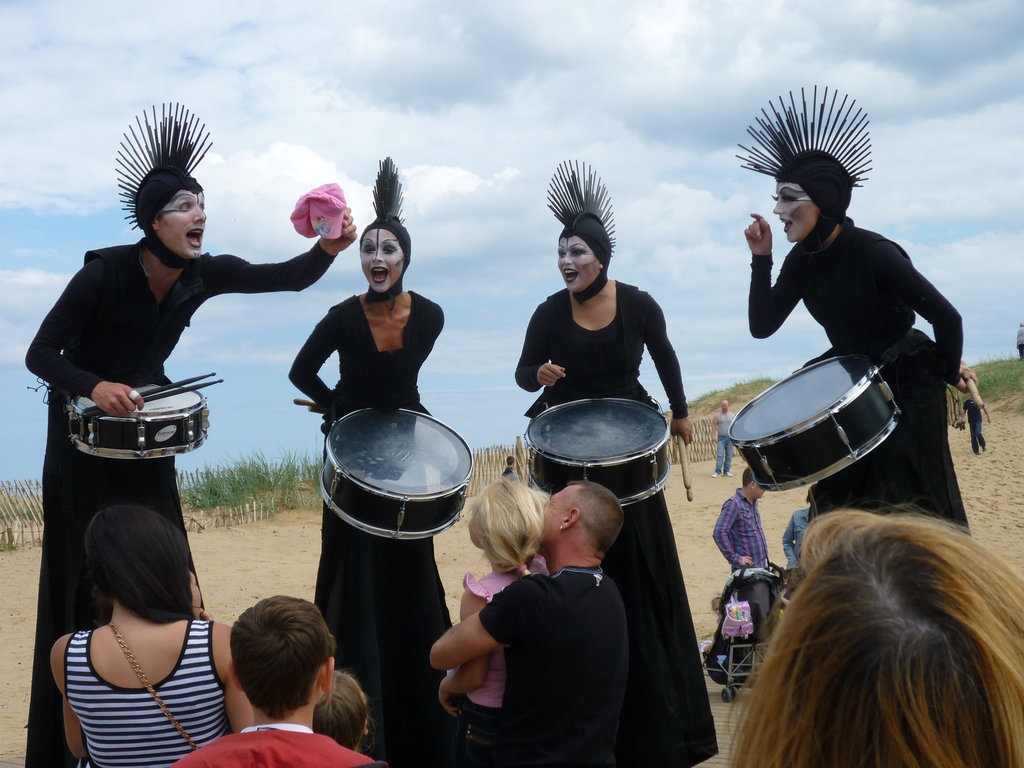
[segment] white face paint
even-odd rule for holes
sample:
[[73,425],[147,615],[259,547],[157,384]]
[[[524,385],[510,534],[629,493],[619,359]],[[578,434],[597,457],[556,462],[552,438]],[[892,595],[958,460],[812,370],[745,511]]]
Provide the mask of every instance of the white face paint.
[[399,241],[391,231],[381,228],[369,230],[363,238],[360,248],[361,265],[365,276],[372,290],[383,293],[391,289],[400,278],[404,267],[404,252]]
[[817,221],[820,210],[798,183],[791,182],[778,182],[775,195],[776,205],[773,212],[778,215],[783,224],[786,235],[789,242],[799,242],[805,239],[813,229]]
[[577,236],[559,240],[558,247],[558,267],[567,287],[573,292],[583,291],[590,286],[602,270],[603,266],[583,239]]
[[206,216],[204,209],[205,200],[202,192],[197,194],[180,189],[154,219],[153,226],[154,231],[167,248],[181,258],[190,259],[198,258],[202,252],[202,242],[205,228]]

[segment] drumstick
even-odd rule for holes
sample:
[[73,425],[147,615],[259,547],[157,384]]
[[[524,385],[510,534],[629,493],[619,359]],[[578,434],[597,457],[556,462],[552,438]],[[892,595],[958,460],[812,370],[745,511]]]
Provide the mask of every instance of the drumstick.
[[680,463],[684,484],[686,490],[687,500],[693,502],[692,482],[689,463],[687,447],[679,435],[674,435],[673,438],[676,448],[680,455]]
[[326,413],[326,409],[317,404],[316,402],[304,399],[296,398],[292,400],[295,405],[306,407],[308,411],[315,413],[323,414]]
[[155,394],[151,392],[143,395],[145,401],[150,402],[177,395],[187,392],[194,392],[205,387],[224,382],[223,378],[218,380],[207,382],[193,386],[181,387],[174,389],[163,389]]
[[194,382],[217,375],[213,372],[203,375],[193,377],[175,382],[156,386],[146,392],[142,393],[145,399],[153,399],[154,395],[173,389],[179,389]]
[[974,399],[976,405],[980,408],[984,407],[984,403],[973,380],[968,376],[962,376],[961,377],[965,382],[969,391],[970,396]]

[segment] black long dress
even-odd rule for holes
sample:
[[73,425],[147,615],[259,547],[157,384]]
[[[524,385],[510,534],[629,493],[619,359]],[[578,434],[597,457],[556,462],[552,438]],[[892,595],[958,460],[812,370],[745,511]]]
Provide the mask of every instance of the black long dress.
[[[436,694],[443,674],[430,668],[429,651],[433,643],[452,625],[436,565],[432,539],[396,540],[371,535],[348,524],[324,504],[321,555],[314,598],[338,643],[337,666],[352,668],[369,698],[376,737],[372,755],[396,768],[451,765],[454,721],[440,705]],[[406,409],[427,413],[419,399],[417,376],[444,324],[441,307],[411,291],[412,304],[401,350],[379,352],[358,297],[354,296],[332,308],[311,334],[297,356],[288,377],[309,398],[332,409],[325,425],[359,408]],[[324,362],[334,351],[339,354],[340,381],[332,392],[317,375]]]
[[[925,511],[966,526],[967,520],[949,449],[945,384],[958,382],[963,339],[961,316],[939,291],[915,269],[906,253],[896,244],[875,233],[855,227],[848,219],[833,243],[821,251],[809,253],[797,242],[785,259],[776,283],[771,285],[772,256],[753,256],[749,301],[749,324],[753,336],[763,339],[776,332],[800,300],[825,331],[833,347],[811,362],[842,355],[861,354],[878,364],[902,412],[895,429],[877,449],[836,474],[819,482],[815,490],[813,513],[846,506],[880,509],[893,505],[912,504]],[[916,312],[932,324],[936,341],[912,328]]]
[[65,747],[62,698],[53,680],[49,660],[50,647],[63,634],[95,626],[90,587],[84,573],[84,532],[96,511],[114,502],[134,502],[151,507],[184,532],[173,457],[127,460],[88,455],[77,450],[70,441],[64,405],[68,397],[88,396],[99,381],[116,381],[134,386],[167,382],[163,366],[195,311],[208,299],[218,294],[303,290],[322,276],[334,259],[318,246],[288,261],[275,264],[252,264],[232,255],[204,256],[190,262],[163,301],[158,305],[141,264],[141,243],[87,252],[84,264],[44,319],[25,356],[28,369],[50,384],[46,451],[43,468],[44,528],[26,759],[27,768],[45,768],[76,763]]
[[[690,766],[710,758],[719,751],[686,591],[663,492],[626,507],[622,531],[601,565],[616,583],[625,604],[629,637],[629,670],[615,751],[619,767]],[[650,295],[622,282],[616,282],[617,308],[615,320],[605,328],[592,332],[573,323],[568,289],[554,294],[538,307],[530,321],[516,373],[518,386],[532,392],[540,388],[536,370],[548,361],[564,366],[566,377],[544,391],[526,415],[533,417],[548,407],[583,398],[620,397],[649,403],[650,398],[637,379],[644,346],[650,351],[676,418],[688,415],[678,360],[667,336],[664,314]]]

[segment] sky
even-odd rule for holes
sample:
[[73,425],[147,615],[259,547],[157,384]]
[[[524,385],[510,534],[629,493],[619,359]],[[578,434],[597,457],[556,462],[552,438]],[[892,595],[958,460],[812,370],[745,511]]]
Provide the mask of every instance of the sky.
[[[855,98],[871,119],[872,169],[848,211],[858,224],[902,244],[917,267],[964,315],[964,360],[975,362],[1012,356],[1021,307],[1024,179],[1024,5],[1017,0],[853,0],[838,5],[804,0],[519,2],[514,4],[414,0],[297,6],[270,2],[141,4],[0,0],[0,389],[7,411],[0,447],[0,480],[40,477],[45,435],[43,395],[23,356],[44,317],[89,249],[137,241],[119,205],[114,159],[123,131],[151,105],[182,102],[206,124],[214,146],[194,174],[205,188],[208,218],[204,248],[258,262],[280,261],[310,247],[288,221],[294,202],[307,190],[331,181],[342,185],[360,229],[373,219],[369,195],[380,159],[391,155],[401,171],[413,255],[404,285],[443,306],[446,326],[419,378],[423,404],[476,448],[513,442],[528,426],[523,414],[536,396],[517,388],[512,377],[529,317],[539,302],[563,287],[555,262],[559,225],[545,206],[548,181],[561,160],[584,160],[601,175],[613,201],[617,243],[608,276],[649,291],[663,308],[690,399],[745,379],[785,376],[828,347],[824,334],[801,305],[770,340],[751,339],[745,319],[750,257],[741,232],[754,211],[774,221],[776,271],[786,248],[772,209],[773,179],[740,168],[738,145],[761,108],[791,90],[827,86]],[[319,419],[291,403],[299,394],[286,379],[294,355],[327,308],[367,288],[353,247],[316,284],[301,293],[214,297],[198,311],[165,368],[173,380],[215,371],[226,381],[208,389],[211,430],[206,445],[177,459],[183,469],[221,464],[259,452],[269,458],[321,451]],[[656,398],[666,401],[654,367],[646,356],[640,379]],[[320,375],[333,386],[338,368],[332,356]]]

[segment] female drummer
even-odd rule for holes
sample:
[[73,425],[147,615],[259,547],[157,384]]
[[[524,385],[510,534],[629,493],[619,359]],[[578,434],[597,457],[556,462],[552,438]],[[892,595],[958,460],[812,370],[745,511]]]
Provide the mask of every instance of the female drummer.
[[[453,722],[438,704],[437,691],[443,675],[429,667],[429,647],[451,624],[434,558],[432,539],[400,540],[374,536],[349,525],[324,504],[321,555],[314,598],[338,643],[337,664],[352,669],[368,694],[379,737],[370,754],[396,767],[450,764]],[[437,304],[402,288],[411,253],[410,235],[400,219],[402,196],[396,167],[389,157],[381,163],[373,198],[377,217],[362,233],[359,258],[370,289],[331,308],[300,349],[289,374],[291,382],[326,411],[325,432],[336,419],[361,408],[393,409],[402,408],[427,413],[420,401],[416,377],[443,327],[443,312]],[[336,351],[340,361],[340,379],[332,391],[317,375],[325,360]]]
[[[618,397],[649,403],[653,402],[639,382],[639,368],[645,345],[653,358],[673,412],[671,431],[691,443],[692,433],[678,359],[668,339],[663,311],[650,295],[633,286],[608,280],[607,273],[614,243],[611,206],[604,185],[586,165],[562,163],[549,187],[549,207],[563,225],[557,246],[559,272],[567,288],[550,296],[533,312],[516,372],[516,382],[526,391],[544,390],[526,414],[532,418],[550,406],[585,398]],[[690,766],[717,753],[717,743],[688,602],[663,492],[628,506],[622,531],[602,564],[620,588],[627,612],[630,654],[629,674],[615,751],[619,766]]]
[[[977,380],[973,372],[961,364],[962,324],[958,311],[914,267],[901,246],[873,232],[856,227],[846,215],[853,187],[866,179],[870,150],[866,115],[846,96],[836,108],[837,94],[826,89],[819,105],[815,88],[810,112],[804,99],[802,117],[791,94],[788,108],[780,97],[781,113],[772,106],[773,118],[757,118],[758,128],[747,129],[757,143],[744,158],[744,167],[776,178],[775,212],[792,246],[772,286],[772,231],[767,221],[757,213],[744,233],[753,257],[748,311],[751,334],[766,339],[780,327],[800,300],[825,331],[832,347],[811,362],[847,354],[865,355],[879,367],[901,410],[895,430],[878,448],[833,476],[820,481],[815,491],[815,514],[837,507],[879,508],[896,504],[914,504],[929,513],[968,525],[948,446],[945,390],[948,382],[967,392],[964,376]],[[935,341],[913,327],[916,312],[932,324]]]

